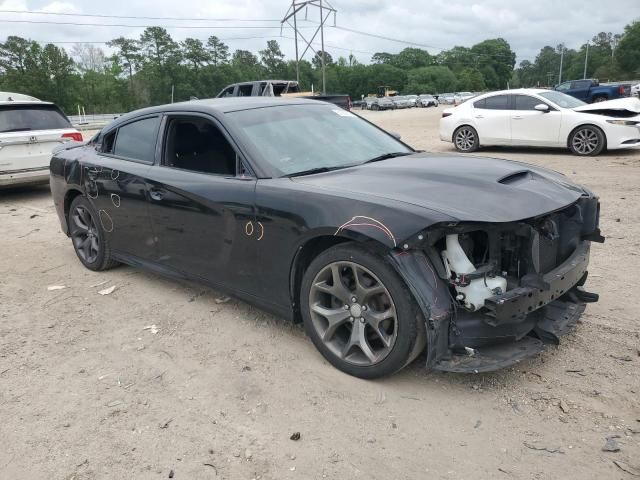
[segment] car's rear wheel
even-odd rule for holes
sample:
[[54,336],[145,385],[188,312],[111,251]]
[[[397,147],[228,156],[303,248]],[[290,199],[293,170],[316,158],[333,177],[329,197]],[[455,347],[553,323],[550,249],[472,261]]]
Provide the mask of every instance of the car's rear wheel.
[[572,132],[569,138],[569,147],[574,155],[585,156],[594,156],[600,154],[605,147],[606,141],[604,133],[597,127],[590,125],[585,125],[577,128]]
[[455,147],[458,151],[466,153],[476,151],[479,147],[479,140],[477,132],[472,126],[465,125],[458,128],[454,133],[453,138],[453,142]]
[[597,103],[605,101],[606,101],[609,99],[605,96],[597,96],[593,98],[593,103]]
[[98,214],[86,198],[82,196],[77,196],[73,201],[70,207],[69,216],[69,228],[70,234],[75,251],[82,264],[89,269],[96,271],[106,270],[113,267],[119,263],[111,258],[111,250]]
[[341,244],[323,252],[313,261],[305,273],[301,288],[301,307],[306,331],[322,355],[335,367],[349,374],[362,378],[376,378],[394,373],[410,363],[424,348],[426,336],[424,322],[415,301],[395,271],[378,256],[351,244]]

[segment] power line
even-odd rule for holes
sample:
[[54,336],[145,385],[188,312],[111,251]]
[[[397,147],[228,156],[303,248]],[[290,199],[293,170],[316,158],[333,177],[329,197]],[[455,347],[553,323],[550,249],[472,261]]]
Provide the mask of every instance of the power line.
[[420,46],[424,48],[433,48],[440,49],[437,47],[416,42],[413,42],[401,39],[394,38],[372,33],[357,30],[346,27],[336,26],[330,26],[330,28],[341,30],[361,35],[385,40],[409,45]]
[[[206,25],[145,25],[123,24],[107,24],[71,22],[43,21],[33,20],[0,19],[0,23],[15,23],[38,24],[68,25],[75,26],[106,27],[144,28],[160,27],[172,29],[234,29],[238,30],[243,29],[263,29],[261,30],[280,28],[279,26],[230,26],[226,25],[222,26]],[[312,27],[301,27],[304,28],[314,28]]]
[[30,14],[79,17],[109,18],[120,19],[133,19],[156,20],[168,20],[191,21],[218,21],[222,22],[229,21],[254,22],[280,22],[280,19],[269,19],[225,18],[213,18],[201,17],[197,18],[193,17],[163,17],[141,16],[130,16],[118,15],[96,14],[66,13],[51,12],[32,10],[33,11],[21,10],[6,10],[2,9],[0,13]]

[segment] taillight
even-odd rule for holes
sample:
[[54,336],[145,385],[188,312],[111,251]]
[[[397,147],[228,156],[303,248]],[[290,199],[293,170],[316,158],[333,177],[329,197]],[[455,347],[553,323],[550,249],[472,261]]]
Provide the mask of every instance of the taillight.
[[347,110],[350,111],[352,110],[352,104],[353,106],[351,98],[349,95],[348,99]]
[[83,141],[82,133],[78,132],[71,132],[69,133],[64,133],[61,138],[68,138],[74,141],[81,142]]
[[625,87],[621,85],[620,87],[619,85],[619,94],[624,95],[625,93]]
[[442,114],[442,118],[448,117],[449,116],[453,114],[449,112],[443,112]]

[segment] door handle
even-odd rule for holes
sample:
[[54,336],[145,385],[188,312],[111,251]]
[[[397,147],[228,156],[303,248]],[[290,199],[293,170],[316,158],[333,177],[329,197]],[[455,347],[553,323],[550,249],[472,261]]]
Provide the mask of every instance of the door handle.
[[519,120],[523,118],[522,116],[513,116],[512,119],[517,120]]
[[153,200],[160,201],[164,196],[166,192],[165,190],[156,188],[151,188],[150,191],[150,196]]
[[482,115],[476,115],[475,118],[482,119],[485,117]]

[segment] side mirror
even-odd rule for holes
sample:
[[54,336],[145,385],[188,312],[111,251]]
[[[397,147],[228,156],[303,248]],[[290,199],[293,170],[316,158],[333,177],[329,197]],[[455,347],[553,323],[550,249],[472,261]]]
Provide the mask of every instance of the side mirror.
[[389,132],[389,134],[393,137],[398,140],[401,140],[401,135],[399,133],[395,132]]
[[539,104],[534,107],[535,110],[545,113],[549,112],[549,106],[545,104]]

